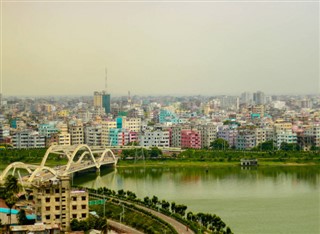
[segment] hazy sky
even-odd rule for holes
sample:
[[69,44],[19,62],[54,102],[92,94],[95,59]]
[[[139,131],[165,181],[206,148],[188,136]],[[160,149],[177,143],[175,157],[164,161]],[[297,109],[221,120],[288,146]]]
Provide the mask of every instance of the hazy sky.
[[3,95],[89,95],[104,89],[105,66],[108,70],[108,91],[113,95],[126,95],[129,90],[134,94],[142,95],[159,94],[192,95],[239,94],[244,91],[252,91],[261,90],[269,94],[296,94],[319,93],[320,88],[319,73],[319,1],[283,2],[198,2],[166,2],[162,1],[152,2],[91,2],[17,1],[2,1],[2,63]]

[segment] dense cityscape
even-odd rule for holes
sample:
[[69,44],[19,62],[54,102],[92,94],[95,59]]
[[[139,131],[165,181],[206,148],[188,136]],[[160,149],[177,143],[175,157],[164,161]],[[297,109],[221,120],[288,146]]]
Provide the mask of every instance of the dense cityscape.
[[177,97],[171,96],[151,97],[131,96],[129,91],[127,96],[111,98],[111,95],[104,92],[95,92],[92,97],[26,97],[22,98],[12,97],[4,98],[2,102],[0,133],[0,141],[18,149],[43,148],[54,144],[59,145],[65,145],[86,144],[90,146],[124,146],[132,144],[148,147],[175,147],[200,149],[201,148],[209,148],[211,142],[218,138],[223,138],[231,149],[249,150],[266,141],[273,141],[275,149],[281,149],[289,144],[297,150],[314,150],[320,148],[320,98],[316,95],[267,95],[261,91],[253,93],[245,92],[238,96],[191,96]]
[[101,0],[95,1],[79,0],[0,0],[0,234],[190,234],[320,234],[320,144],[319,1],[263,0],[207,0],[203,1],[167,0]]

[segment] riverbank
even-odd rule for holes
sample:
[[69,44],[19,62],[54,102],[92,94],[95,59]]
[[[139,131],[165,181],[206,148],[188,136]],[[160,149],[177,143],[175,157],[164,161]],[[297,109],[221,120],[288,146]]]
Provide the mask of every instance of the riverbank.
[[[117,166],[118,167],[194,167],[192,166],[201,167],[240,167],[240,162],[236,162],[232,161],[231,162],[225,161],[221,162],[213,161],[195,161],[191,160],[171,159],[165,160],[144,160],[146,161],[140,160],[135,161],[133,160],[119,160]],[[258,166],[320,166],[320,161],[303,161],[297,162],[293,160],[287,161],[274,161],[265,159],[261,160],[258,159]]]

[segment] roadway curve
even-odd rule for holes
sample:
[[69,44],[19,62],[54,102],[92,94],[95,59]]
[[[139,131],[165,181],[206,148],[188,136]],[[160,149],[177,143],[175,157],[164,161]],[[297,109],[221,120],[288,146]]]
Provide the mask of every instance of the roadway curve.
[[194,232],[190,229],[185,226],[185,225],[170,217],[154,210],[152,209],[147,208],[143,206],[138,205],[134,203],[130,203],[141,209],[143,209],[149,212],[163,220],[173,226],[174,229],[180,234],[194,234]]
[[137,230],[125,225],[109,219],[107,221],[108,225],[118,233],[123,233],[138,234],[142,234],[144,233]]

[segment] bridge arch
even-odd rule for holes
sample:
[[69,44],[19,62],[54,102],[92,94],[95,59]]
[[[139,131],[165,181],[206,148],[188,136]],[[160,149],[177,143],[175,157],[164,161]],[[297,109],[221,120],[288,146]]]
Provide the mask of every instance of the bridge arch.
[[14,170],[18,168],[27,170],[30,174],[32,173],[32,169],[34,170],[38,167],[35,165],[26,164],[22,162],[14,162],[7,166],[5,170],[4,170],[0,176],[0,181],[4,180],[11,169],[15,169]]
[[[83,148],[87,149],[92,160],[96,167],[99,168],[99,167],[95,158],[94,157],[94,156],[89,146],[85,144],[80,144],[82,145],[78,145],[73,152],[67,164],[65,172],[66,171],[67,173],[72,163],[74,158],[79,150]],[[80,157],[82,161],[83,158],[86,154],[83,153]],[[80,161],[78,160],[78,162],[82,162]]]
[[35,169],[29,178],[28,177],[28,182],[32,182],[37,174],[41,172],[42,171],[47,170],[51,172],[54,176],[57,176],[57,172],[52,168],[45,166],[41,167],[37,167],[36,170]]
[[113,152],[111,152],[113,151],[109,149],[105,149],[102,153],[100,158],[99,161],[99,166],[100,168],[101,164],[103,161],[105,157],[108,153],[111,153],[112,157],[116,163],[117,160]]

